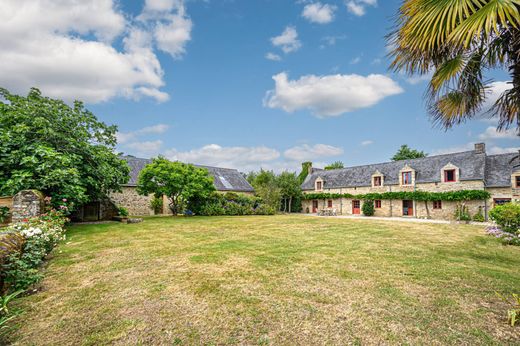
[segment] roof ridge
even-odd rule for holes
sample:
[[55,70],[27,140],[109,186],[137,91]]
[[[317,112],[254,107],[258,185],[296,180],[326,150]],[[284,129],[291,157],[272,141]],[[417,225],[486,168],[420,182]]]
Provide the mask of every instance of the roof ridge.
[[437,157],[453,155],[458,154],[471,153],[471,152],[475,153],[475,150],[470,150],[468,151],[458,152],[442,154],[436,155],[428,156],[421,158],[409,159],[393,161],[387,161],[378,163],[366,164],[362,165],[350,166],[342,168],[333,169],[327,170],[323,171],[330,172],[346,170],[353,168],[365,167],[369,166],[386,164],[395,163],[402,161],[415,161],[424,160]]

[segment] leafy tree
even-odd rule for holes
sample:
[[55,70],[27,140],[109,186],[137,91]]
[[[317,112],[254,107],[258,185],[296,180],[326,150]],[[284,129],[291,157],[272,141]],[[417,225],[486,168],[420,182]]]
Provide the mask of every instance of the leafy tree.
[[343,162],[339,161],[336,161],[332,163],[324,168],[325,170],[329,170],[338,169],[344,168],[344,166]]
[[301,194],[300,182],[298,178],[295,173],[283,172],[277,178],[277,184],[280,189],[281,199],[281,204],[284,212],[292,212],[293,208],[293,201],[298,198]]
[[277,178],[273,171],[268,171],[261,169],[260,172],[252,174],[253,178],[250,183],[255,189],[256,194],[262,199],[265,204],[275,210],[279,210],[281,195],[281,190],[277,183]]
[[303,162],[302,165],[302,170],[298,176],[301,185],[301,183],[303,183],[308,174],[309,168],[310,167],[312,166],[312,162]]
[[173,162],[161,157],[153,159],[152,163],[145,166],[141,171],[138,178],[137,192],[142,195],[154,194],[156,198],[166,195],[170,201],[169,206],[174,215],[181,213],[186,205],[191,199],[196,200],[202,200],[209,197],[215,189],[212,178],[207,170],[202,168],[198,168],[192,165],[179,162]]
[[491,69],[508,69],[511,80],[511,89],[502,92],[489,113],[492,117],[498,117],[500,129],[504,129],[515,123],[520,132],[520,0],[405,0],[400,8],[396,22],[396,30],[389,35],[389,46],[394,47],[391,53],[394,59],[391,66],[395,71],[403,71],[409,74],[425,75],[432,73],[428,91],[428,111],[435,121],[447,128],[478,115],[485,103],[491,80],[484,76],[484,72]]
[[410,159],[423,158],[427,156],[429,154],[423,153],[425,152],[409,148],[408,145],[402,145],[396,153],[391,159],[393,161],[405,160]]
[[76,205],[104,198],[109,192],[120,190],[120,185],[127,182],[129,177],[128,164],[114,153],[117,126],[109,126],[100,121],[77,100],[72,107],[60,100],[43,97],[38,89],[32,88],[27,97],[12,94],[0,87],[0,195],[12,195],[23,189],[38,189],[57,202],[65,198]]

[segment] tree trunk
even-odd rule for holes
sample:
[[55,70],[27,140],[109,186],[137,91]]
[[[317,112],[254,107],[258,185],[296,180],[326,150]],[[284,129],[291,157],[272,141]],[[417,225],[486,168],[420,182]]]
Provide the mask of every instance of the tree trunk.
[[292,211],[292,196],[290,196],[289,201],[289,213],[293,212]]
[[425,205],[425,207],[427,215],[427,219],[430,219],[431,218],[430,213],[428,206],[428,201],[424,201]]

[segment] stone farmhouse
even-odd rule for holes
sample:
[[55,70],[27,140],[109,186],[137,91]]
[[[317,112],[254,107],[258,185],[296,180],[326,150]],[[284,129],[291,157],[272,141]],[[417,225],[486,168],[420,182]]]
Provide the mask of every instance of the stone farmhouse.
[[[149,215],[154,213],[150,207],[150,201],[153,196],[143,196],[138,194],[136,190],[139,173],[146,165],[153,161],[150,159],[146,159],[129,156],[123,156],[130,168],[130,178],[127,184],[123,185],[121,193],[114,193],[110,195],[111,200],[118,206],[125,207],[131,215]],[[244,177],[238,170],[225,168],[195,165],[194,166],[207,169],[209,173],[214,179],[214,186],[218,192],[233,192],[238,193],[253,194],[254,190]],[[163,209],[163,214],[171,213],[168,207],[168,201],[164,196]]]
[[[520,153],[513,153],[497,155],[486,155],[485,144],[479,142],[472,151],[433,156],[424,158],[375,164],[331,170],[309,168],[309,174],[301,186],[304,194],[330,193],[354,195],[353,198],[328,198],[303,201],[303,212],[316,213],[321,210],[334,209],[337,214],[350,215],[361,214],[363,201],[354,196],[370,193],[401,192],[406,191],[444,192],[466,190],[484,190],[489,192],[492,197],[487,200],[464,201],[471,215],[481,211],[487,219],[487,211],[494,206],[515,200],[520,202]],[[428,218],[435,219],[454,219],[458,201],[436,201],[392,200],[374,200],[375,216]]]

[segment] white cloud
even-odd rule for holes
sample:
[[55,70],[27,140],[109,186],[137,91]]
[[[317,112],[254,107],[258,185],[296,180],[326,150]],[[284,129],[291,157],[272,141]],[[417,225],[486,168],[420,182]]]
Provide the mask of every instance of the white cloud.
[[[439,155],[453,153],[468,151],[474,150],[474,146],[475,142],[470,142],[465,144],[446,148],[437,149],[432,151],[431,155]],[[496,145],[491,144],[486,142],[486,153],[489,155],[517,152],[520,148],[520,147],[503,147]]]
[[364,142],[363,140],[360,144],[362,145],[360,146],[366,146],[370,145],[374,143],[372,140],[366,140]]
[[117,140],[119,144],[126,144],[135,139],[140,136],[150,134],[160,134],[166,132],[170,126],[165,124],[158,124],[150,126],[134,131],[130,132],[117,132],[116,134]]
[[358,56],[354,58],[350,61],[350,64],[354,65],[355,64],[359,64],[357,63],[361,62],[361,56]]
[[377,6],[377,0],[348,0],[350,1],[345,1],[346,7],[347,5],[347,10],[357,16],[361,16],[365,15],[367,6]]
[[342,148],[336,147],[330,145],[322,144],[316,144],[312,146],[306,144],[302,144],[304,145],[295,146],[286,150],[284,153],[284,157],[290,160],[301,162],[319,159],[326,157],[329,157],[341,155],[344,152]]
[[282,59],[280,55],[270,52],[268,52],[265,56],[266,59],[274,61],[281,61]]
[[510,81],[497,81],[489,84],[489,88],[486,92],[486,98],[483,107],[483,112],[488,111],[494,104],[502,94],[504,92],[514,87]]
[[484,132],[479,135],[479,139],[482,140],[494,140],[503,139],[520,140],[520,138],[518,135],[517,131],[514,129],[510,129],[501,131],[497,131],[497,127],[489,126]]
[[401,87],[389,77],[378,74],[372,74],[365,77],[358,75],[328,75],[324,76],[306,75],[297,80],[289,81],[286,72],[273,76],[275,83],[275,89],[267,92],[264,101],[264,106],[271,108],[280,108],[287,112],[292,112],[303,109],[309,109],[314,114],[319,117],[337,116],[341,114],[372,106],[386,97],[404,92]]
[[175,149],[170,149],[165,152],[166,157],[173,160],[197,164],[213,166],[233,168],[239,169],[245,171],[252,170],[256,170],[263,164],[269,164],[280,157],[280,152],[274,149],[263,146],[251,147],[233,146],[235,147],[225,147],[215,144],[209,144],[197,149],[193,149],[188,151],[179,151]]
[[334,13],[337,8],[336,6],[327,4],[323,4],[319,2],[308,4],[303,8],[302,16],[311,22],[315,23],[324,24],[332,22],[334,19]]
[[295,28],[291,26],[287,26],[283,32],[278,36],[271,38],[272,44],[276,47],[280,47],[285,54],[296,51],[302,46],[301,42],[298,39],[298,34]]
[[406,79],[407,83],[411,84],[412,85],[416,85],[426,81],[430,81],[433,75],[433,71],[430,72],[422,75],[416,75],[407,77]]
[[[120,11],[114,0],[88,0],[71,2],[54,0],[4,0],[0,13],[0,84],[16,93],[26,93],[31,86],[39,87],[45,95],[61,98],[68,101],[79,99],[89,103],[103,102],[115,97],[137,98],[150,97],[160,102],[166,101],[170,96],[159,89],[164,85],[162,68],[154,52],[154,44],[177,58],[184,52],[184,43],[190,39],[189,33],[191,29],[180,0],[172,1],[172,5],[160,5],[161,1],[147,1],[144,11],[154,8],[161,14],[160,18],[142,14],[137,21]],[[116,38],[121,38],[123,43],[122,50],[111,43]]]
[[162,140],[156,140],[154,141],[150,141],[134,142],[126,144],[125,147],[131,150],[133,154],[137,156],[144,157],[151,157],[159,155],[163,144]]
[[[336,44],[338,40],[341,40],[346,39],[346,35],[339,35],[335,36],[324,36],[322,39],[327,45],[332,46]],[[323,46],[322,47],[323,49]]]

